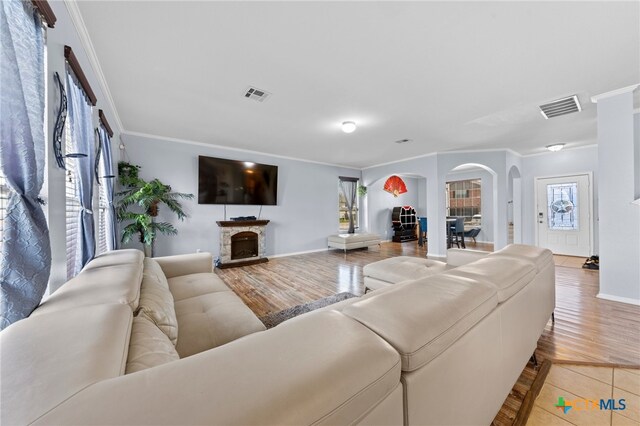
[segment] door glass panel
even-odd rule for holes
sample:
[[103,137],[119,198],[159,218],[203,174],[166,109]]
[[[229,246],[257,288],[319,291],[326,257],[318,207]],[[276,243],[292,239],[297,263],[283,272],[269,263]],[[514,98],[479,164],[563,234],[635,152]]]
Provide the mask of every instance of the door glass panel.
[[567,183],[563,184],[555,184],[547,185],[548,224],[549,230],[578,230],[578,191],[577,183]]

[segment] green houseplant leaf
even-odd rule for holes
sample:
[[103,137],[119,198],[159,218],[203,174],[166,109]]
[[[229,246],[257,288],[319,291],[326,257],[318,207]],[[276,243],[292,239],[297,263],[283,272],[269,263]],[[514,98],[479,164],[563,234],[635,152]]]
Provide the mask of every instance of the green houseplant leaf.
[[[176,235],[178,231],[173,225],[167,222],[156,222],[155,218],[158,216],[161,204],[165,206],[182,221],[187,217],[179,200],[194,198],[193,194],[174,192],[170,186],[163,183],[158,179],[147,182],[137,176],[138,166],[127,164],[132,167],[122,168],[129,173],[132,169],[136,170],[135,179],[128,175],[124,179],[120,176],[121,183],[129,183],[125,185],[125,189],[117,194],[120,198],[116,210],[117,217],[120,222],[130,222],[122,230],[122,243],[129,243],[136,234],[140,242],[150,247],[153,256],[153,246],[158,233],[166,235]],[[121,169],[119,163],[119,174]]]

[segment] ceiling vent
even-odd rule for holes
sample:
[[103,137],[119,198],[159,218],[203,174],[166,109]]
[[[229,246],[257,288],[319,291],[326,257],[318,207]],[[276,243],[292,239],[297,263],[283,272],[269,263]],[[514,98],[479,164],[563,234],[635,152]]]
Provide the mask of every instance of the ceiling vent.
[[258,102],[263,102],[272,94],[268,92],[261,89],[256,88],[252,86],[249,86],[246,90],[244,96],[246,98],[254,100]]
[[542,105],[539,107],[543,116],[547,119],[559,116],[581,111],[581,107],[576,94],[572,96],[556,100],[552,102]]

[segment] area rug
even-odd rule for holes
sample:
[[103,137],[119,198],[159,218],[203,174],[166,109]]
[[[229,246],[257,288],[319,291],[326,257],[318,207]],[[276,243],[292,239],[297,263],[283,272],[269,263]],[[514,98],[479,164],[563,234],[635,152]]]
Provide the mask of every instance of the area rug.
[[516,426],[531,425],[580,425],[584,424],[613,425],[640,424],[640,366],[545,360],[522,404],[514,422]]
[[280,323],[297,316],[341,301],[358,296],[348,292],[343,292],[330,296],[308,303],[299,305],[277,312],[263,316],[260,319],[267,329],[273,328]]

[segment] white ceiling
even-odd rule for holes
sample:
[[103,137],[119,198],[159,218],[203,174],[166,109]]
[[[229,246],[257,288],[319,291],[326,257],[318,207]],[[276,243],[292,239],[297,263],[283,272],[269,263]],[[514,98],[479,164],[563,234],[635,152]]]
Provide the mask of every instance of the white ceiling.
[[[564,142],[570,147],[596,143],[595,105],[590,103],[589,97],[640,82],[640,8],[638,2],[290,2],[83,1],[77,3],[125,132],[142,133],[355,167],[364,167],[439,151],[510,148],[522,154],[541,152],[549,143]],[[546,121],[536,107],[540,104],[577,93],[584,111]],[[243,94],[249,84],[273,93],[263,104],[243,98]],[[353,119],[359,127],[352,135],[340,132],[340,122]],[[407,137],[414,142],[398,145],[393,141]]]

